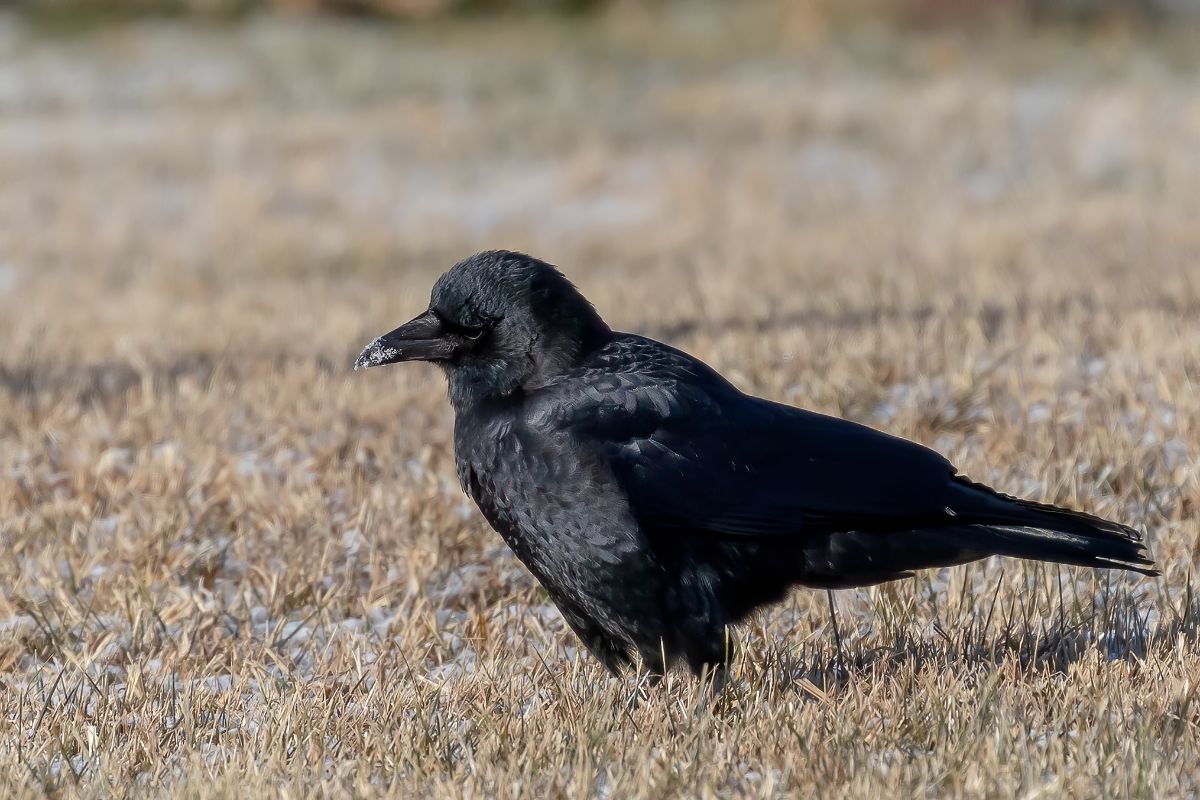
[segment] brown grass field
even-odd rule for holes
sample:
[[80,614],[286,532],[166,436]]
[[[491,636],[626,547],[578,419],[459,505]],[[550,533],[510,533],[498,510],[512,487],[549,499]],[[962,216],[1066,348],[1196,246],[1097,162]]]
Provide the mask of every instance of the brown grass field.
[[[416,27],[257,19],[236,27],[146,21],[60,38],[0,17],[0,797],[367,797],[1179,797],[1200,793],[1200,605],[1192,586],[1200,513],[1200,36],[1186,31],[910,33],[830,29],[799,13],[731,16],[711,9],[650,16],[625,7],[590,20],[438,22]],[[456,487],[442,377],[424,365],[352,374],[349,365],[364,341],[423,309],[433,278],[461,256],[493,245],[526,249],[562,266],[616,327],[653,334],[696,353],[751,392],[869,423],[939,448],[972,477],[1031,498],[1078,507],[1140,526],[1165,574],[1157,579],[995,559],[835,596],[845,653],[838,659],[824,593],[803,590],[736,633],[742,655],[727,691],[714,702],[684,673],[638,698],[637,678],[613,679],[580,650],[553,607]]]

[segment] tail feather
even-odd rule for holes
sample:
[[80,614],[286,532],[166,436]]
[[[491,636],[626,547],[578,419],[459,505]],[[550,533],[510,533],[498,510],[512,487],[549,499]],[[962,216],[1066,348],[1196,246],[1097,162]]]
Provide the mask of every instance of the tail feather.
[[1087,514],[1009,496],[963,478],[955,479],[959,487],[946,510],[948,516],[929,524],[888,531],[869,530],[833,532],[806,540],[804,548],[805,573],[800,582],[813,587],[838,588],[868,585],[909,576],[915,570],[960,564],[995,555],[1106,569],[1123,569],[1151,576],[1159,575],[1137,529]]
[[1000,493],[984,485],[960,477],[959,482],[971,493],[973,502],[965,508],[958,521],[968,523],[977,528],[980,546],[1000,555],[1100,568],[1126,569],[1148,575],[1159,575],[1138,531],[1131,527],[1084,513],[1017,498]]

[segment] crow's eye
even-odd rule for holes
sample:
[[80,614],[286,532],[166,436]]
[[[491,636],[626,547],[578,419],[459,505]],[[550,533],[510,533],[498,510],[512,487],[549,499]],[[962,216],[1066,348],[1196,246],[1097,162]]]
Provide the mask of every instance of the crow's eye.
[[438,311],[434,308],[433,313],[437,318],[445,331],[470,341],[475,341],[480,339],[486,331],[486,326],[471,325],[457,322]]

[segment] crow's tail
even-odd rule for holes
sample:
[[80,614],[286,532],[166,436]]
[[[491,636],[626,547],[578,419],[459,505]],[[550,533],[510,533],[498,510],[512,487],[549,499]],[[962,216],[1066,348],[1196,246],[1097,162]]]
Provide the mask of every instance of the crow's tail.
[[914,570],[960,564],[995,555],[1099,568],[1129,570],[1152,576],[1159,575],[1136,529],[1087,514],[1011,497],[958,477],[952,505],[937,523],[896,530],[834,532],[805,541],[805,573],[800,582],[810,586],[837,588],[866,585],[910,576]]
[[1148,575],[1159,575],[1138,531],[1130,527],[1087,514],[1005,495],[981,484],[958,478],[965,496],[971,499],[957,521],[970,524],[975,530],[974,543],[988,554],[992,554],[1099,568],[1125,569]]

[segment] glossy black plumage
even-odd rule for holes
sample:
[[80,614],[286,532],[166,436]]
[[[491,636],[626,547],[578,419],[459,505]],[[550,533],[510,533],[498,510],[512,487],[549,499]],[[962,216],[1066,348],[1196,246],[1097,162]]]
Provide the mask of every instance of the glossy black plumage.
[[962,563],[995,554],[1155,574],[1136,530],[1087,515],[1008,497],[958,475],[949,461],[927,448],[860,425],[745,395],[701,362],[656,340],[611,331],[582,296],[552,267],[522,254],[493,250],[460,262],[436,283],[428,312],[367,346],[358,367],[418,359],[438,362],[447,374],[455,419],[455,449],[460,481],[487,519],[545,588],[577,634],[609,669],[618,670],[637,652],[656,671],[681,658],[693,669],[723,664],[728,657],[727,628],[796,585],[833,588],[865,585],[907,576],[912,570]]

